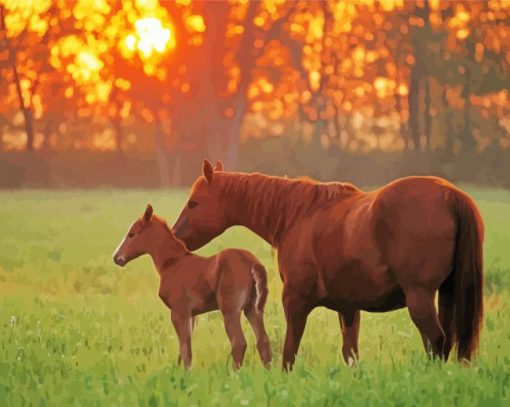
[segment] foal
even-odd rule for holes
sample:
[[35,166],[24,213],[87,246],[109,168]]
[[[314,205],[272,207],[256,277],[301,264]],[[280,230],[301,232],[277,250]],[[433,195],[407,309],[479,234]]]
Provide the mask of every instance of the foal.
[[159,296],[171,311],[171,319],[179,339],[180,354],[178,363],[182,360],[186,369],[190,368],[192,359],[191,342],[192,318],[196,315],[219,309],[223,315],[225,329],[232,346],[233,368],[237,370],[242,364],[247,346],[240,322],[240,313],[244,312],[256,336],[257,348],[264,365],[268,366],[272,358],[269,340],[264,327],[263,312],[268,293],[266,269],[249,251],[237,249],[227,249],[211,257],[202,257],[191,253],[180,240],[176,239],[165,221],[153,214],[153,207],[148,204],[144,215],[133,223],[114,255],[113,262],[122,267],[132,260],[144,254],[150,255],[160,276]]

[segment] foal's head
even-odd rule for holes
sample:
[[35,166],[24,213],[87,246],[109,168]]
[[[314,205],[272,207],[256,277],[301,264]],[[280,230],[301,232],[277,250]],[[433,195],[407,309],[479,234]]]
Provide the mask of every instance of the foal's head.
[[199,177],[191,188],[190,196],[173,228],[176,237],[182,240],[189,250],[195,250],[201,247],[220,234],[229,226],[227,212],[228,206],[223,193],[224,190],[222,181],[218,175],[223,172],[223,165],[221,161],[217,162],[214,169],[210,161],[204,160],[202,168],[202,176]]
[[164,220],[153,214],[153,208],[149,203],[143,216],[135,221],[130,227],[127,234],[115,252],[113,258],[114,262],[121,267],[125,266],[128,262],[142,255],[147,254],[154,255],[157,248],[164,248],[166,255],[181,254],[186,250],[181,242],[176,239]]

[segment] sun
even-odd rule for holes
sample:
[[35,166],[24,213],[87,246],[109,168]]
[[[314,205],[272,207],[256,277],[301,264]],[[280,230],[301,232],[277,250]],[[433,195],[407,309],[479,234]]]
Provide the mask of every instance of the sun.
[[147,59],[156,54],[162,54],[170,49],[175,47],[175,40],[171,28],[163,26],[162,22],[157,18],[153,17],[141,18],[135,22],[135,32],[127,35],[124,41],[127,48],[133,52],[138,51],[140,55],[143,59]]

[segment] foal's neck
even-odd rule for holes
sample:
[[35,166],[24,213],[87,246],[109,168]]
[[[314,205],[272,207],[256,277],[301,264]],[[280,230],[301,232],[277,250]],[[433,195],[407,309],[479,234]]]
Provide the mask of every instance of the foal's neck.
[[158,272],[161,277],[169,272],[174,265],[182,259],[193,255],[180,241],[176,241],[169,231],[168,235],[160,237],[149,253]]

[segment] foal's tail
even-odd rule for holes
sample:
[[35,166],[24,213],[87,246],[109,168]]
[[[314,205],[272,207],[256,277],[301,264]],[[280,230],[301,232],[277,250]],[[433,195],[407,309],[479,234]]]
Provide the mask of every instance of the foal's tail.
[[483,320],[483,285],[484,281],[483,268],[483,252],[482,247],[484,231],[481,216],[473,201],[464,193],[457,191],[456,196],[457,233],[456,237],[453,270],[450,276],[440,288],[439,302],[451,303],[452,308],[444,311],[451,313],[450,318],[451,323],[450,327],[452,335],[447,340],[451,345],[456,344],[457,348],[458,358],[469,360],[478,347],[479,337]]
[[267,300],[268,293],[267,280],[267,273],[265,267],[259,263],[255,263],[252,267],[251,271],[255,282],[256,296],[255,307],[256,311],[262,313]]

